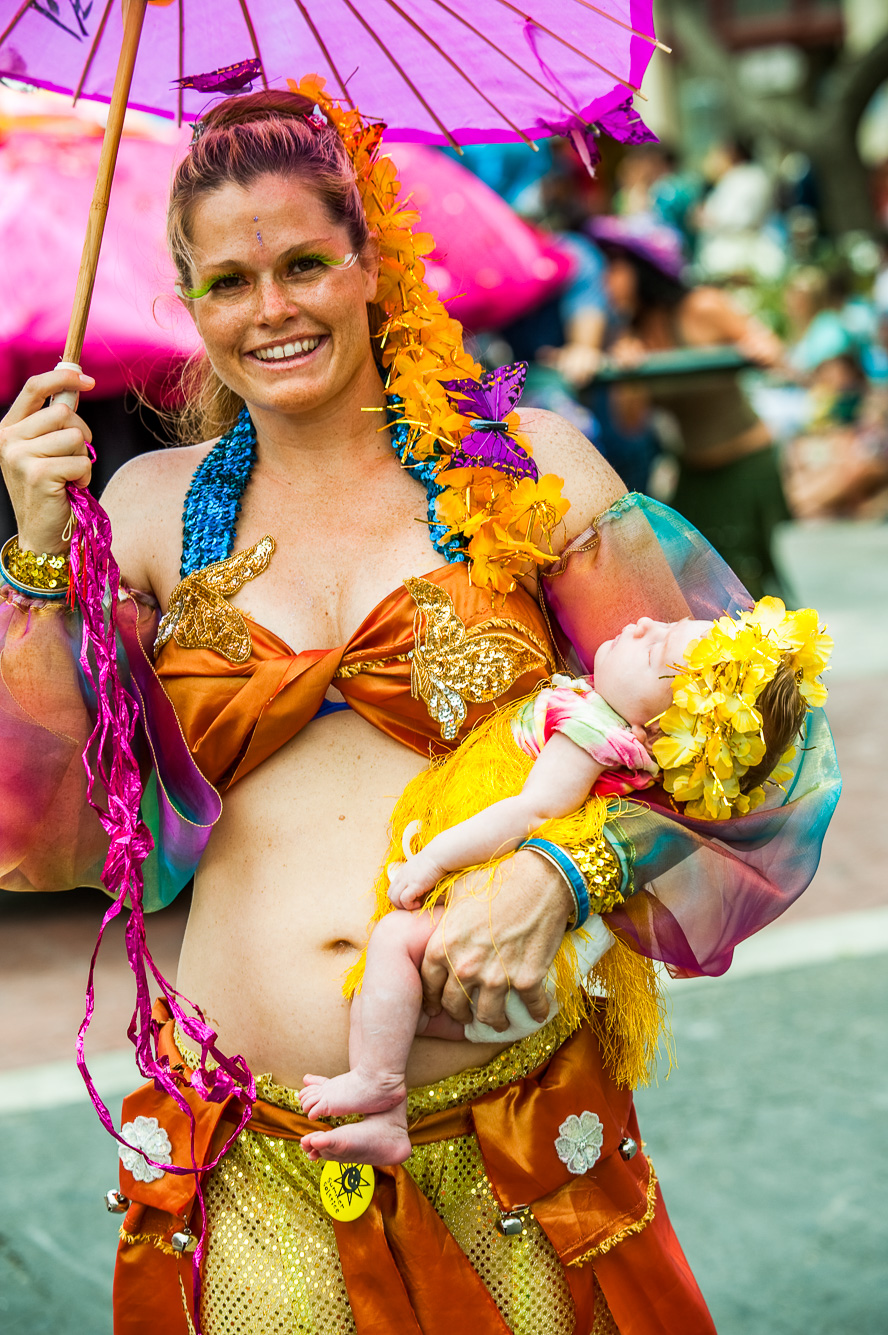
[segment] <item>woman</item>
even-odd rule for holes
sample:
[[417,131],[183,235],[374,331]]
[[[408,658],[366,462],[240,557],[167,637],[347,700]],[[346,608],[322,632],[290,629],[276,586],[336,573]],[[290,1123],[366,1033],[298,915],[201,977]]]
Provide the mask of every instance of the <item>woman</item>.
[[[629,1092],[613,1084],[588,1024],[565,1039],[550,1027],[512,1047],[418,1039],[408,1074],[414,1151],[407,1169],[381,1169],[371,1207],[356,1221],[323,1214],[316,1173],[295,1142],[309,1127],[292,1092],[307,1070],[332,1075],[349,1068],[342,976],[361,950],[394,799],[432,755],[453,747],[481,714],[534,688],[556,661],[532,563],[509,591],[510,554],[493,544],[458,550],[463,471],[424,523],[423,460],[392,450],[374,341],[391,233],[371,236],[355,183],[367,127],[323,102],[340,133],[315,113],[316,88],[308,97],[268,92],[226,101],[205,116],[173,186],[169,228],[182,298],[204,342],[203,416],[224,438],[135,459],[112,480],[104,497],[126,586],[120,624],[158,770],[142,803],[158,848],[145,895],[159,905],[188,878],[187,859],[169,831],[176,815],[192,849],[204,843],[176,984],[203,1008],[225,1053],[240,1052],[260,1078],[252,1122],[202,1184],[206,1239],[202,1300],[195,1303],[187,1250],[202,1224],[193,1180],[124,1160],[120,1183],[131,1203],[123,1228],[115,1296],[117,1332],[270,1330],[450,1330],[457,1319],[483,1331],[712,1331],[711,1321],[674,1236],[639,1141]],[[78,750],[88,731],[65,650],[67,614],[41,596],[35,553],[65,555],[66,482],[88,482],[87,424],[46,396],[89,389],[89,378],[58,370],[30,380],[2,425],[2,464],[19,523],[18,546],[6,555],[3,735],[41,758],[21,814],[10,783],[3,875],[10,889],[97,883],[105,846],[95,815],[83,812]],[[579,433],[546,413],[522,413],[521,428],[540,468],[557,468],[570,498],[550,605],[579,645],[589,562],[596,560],[599,639],[639,611],[710,616],[737,593],[715,579],[710,600],[685,601],[651,530],[625,502],[620,482]],[[425,1008],[505,1029],[504,998],[513,986],[537,1018],[549,1011],[542,984],[575,902],[551,861],[519,850],[493,900],[474,898],[469,875],[425,954]],[[208,1163],[232,1133],[228,1104],[201,1101],[188,1075],[201,1061],[161,1010],[159,1046],[196,1117],[196,1161]],[[190,1164],[185,1116],[150,1083],[125,1103],[124,1121],[156,1116],[149,1158]],[[605,1137],[595,1182],[565,1169],[551,1148],[565,1117],[593,1107]],[[682,967],[721,970],[731,955],[725,936],[685,924]],[[683,833],[661,871],[695,853],[706,877],[707,841]],[[526,493],[485,473],[493,510]],[[410,367],[396,356],[389,379],[411,403]],[[589,524],[615,502],[612,539],[604,541]],[[628,885],[617,834],[606,853],[618,879]],[[51,684],[52,721],[37,729],[41,690]],[[632,836],[642,880],[647,835],[640,825]],[[215,790],[225,790],[222,813],[205,842]],[[422,275],[398,269],[400,293]],[[175,729],[153,730],[176,707]],[[629,937],[648,931],[626,919]]]
[[[711,543],[756,598],[780,585],[771,554],[774,526],[790,517],[783,494],[776,450],[766,425],[756,416],[734,374],[713,378],[712,387],[655,389],[649,400],[676,418],[682,444],[678,485],[672,503]],[[610,350],[617,359],[633,365],[650,352],[728,344],[763,367],[775,364],[783,353],[779,340],[761,324],[738,309],[726,294],[708,285],[689,289],[681,282],[681,252],[675,235],[668,229],[605,216],[590,223],[588,230],[609,255],[606,286],[611,307],[622,326]]]

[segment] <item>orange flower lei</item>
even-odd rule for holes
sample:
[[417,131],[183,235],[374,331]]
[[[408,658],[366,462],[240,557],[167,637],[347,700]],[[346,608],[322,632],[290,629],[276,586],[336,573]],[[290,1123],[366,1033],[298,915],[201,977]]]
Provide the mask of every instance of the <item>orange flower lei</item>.
[[[462,328],[426,283],[423,257],[435,248],[431,235],[413,230],[420,222],[419,213],[400,200],[401,184],[393,161],[380,153],[384,125],[365,122],[356,108],[344,108],[325,93],[325,79],[309,74],[290,89],[313,100],[336,129],[350,155],[369,227],[380,247],[380,271],[376,302],[370,307],[372,335],[378,341],[387,394],[399,399],[399,413],[411,429],[407,448],[412,457],[438,461],[436,479],[444,489],[436,499],[436,517],[449,528],[447,538],[460,537],[471,562],[472,580],[500,594],[512,590],[520,576],[553,560],[551,535],[570,506],[561,493],[564,481],[553,474],[517,480],[490,468],[448,468],[449,457],[469,429],[469,419],[451,404],[441,382],[461,378],[479,379],[483,370],[463,348]],[[526,438],[517,435],[518,412],[508,415],[511,435],[529,455],[533,454]]]

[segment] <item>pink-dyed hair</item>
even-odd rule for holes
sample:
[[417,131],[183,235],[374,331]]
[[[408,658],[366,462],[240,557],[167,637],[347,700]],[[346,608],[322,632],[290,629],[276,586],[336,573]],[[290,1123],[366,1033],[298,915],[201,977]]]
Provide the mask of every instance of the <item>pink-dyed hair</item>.
[[[193,284],[191,222],[196,201],[230,183],[246,188],[261,175],[272,174],[305,179],[317,193],[333,223],[346,227],[354,251],[362,252],[371,238],[349,155],[335,128],[312,121],[313,104],[304,96],[280,90],[265,90],[224,100],[207,112],[197,124],[194,144],[174,174],[167,219],[167,243],[182,285],[189,288]],[[211,438],[231,429],[243,405],[242,399],[220,380],[202,351],[190,359],[183,368],[181,386],[184,405],[175,422],[178,437],[187,442]]]

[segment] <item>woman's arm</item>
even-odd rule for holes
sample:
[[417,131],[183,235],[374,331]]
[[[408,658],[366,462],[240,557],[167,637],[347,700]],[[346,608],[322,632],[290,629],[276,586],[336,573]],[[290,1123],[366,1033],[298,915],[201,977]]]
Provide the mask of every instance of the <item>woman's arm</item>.
[[759,320],[739,307],[728,294],[716,288],[703,286],[692,290],[682,302],[679,311],[681,330],[690,345],[732,344],[741,352],[760,365],[770,367],[779,363],[784,355],[783,345],[778,337]]
[[[0,588],[0,886],[9,890],[62,890],[81,885],[99,885],[109,842],[97,815],[87,804],[83,752],[94,726],[93,710],[80,674],[81,619],[65,602],[26,596],[7,584]],[[135,460],[114,477],[106,493],[115,535],[115,553],[126,584],[147,594],[130,596],[118,606],[118,627],[139,681],[132,683],[146,712],[154,714],[151,752],[166,775],[162,785],[149,784],[142,811],[154,830],[156,849],[146,866],[146,902],[155,908],[168,901],[187,879],[218,812],[218,798],[194,769],[173,720],[161,717],[168,703],[153,678],[143,648],[153,644],[156,608],[152,599],[152,552],[162,548],[180,512],[184,485],[170,480],[178,465],[171,453]],[[93,381],[65,370],[30,379],[0,426],[0,464],[18,518],[20,546],[26,551],[67,552],[66,526],[70,512],[65,485],[89,483],[91,467],[86,447],[90,428],[70,409],[43,401],[62,390],[81,391]],[[179,484],[181,495],[166,495]]]
[[[86,784],[81,754],[92,730],[92,719],[81,692],[77,666],[79,619],[65,601],[29,596],[4,583],[0,597],[0,885],[9,890],[62,890],[81,884],[98,884],[108,842],[95,813],[85,803]],[[65,487],[70,482],[86,486],[92,473],[88,455],[89,427],[74,411],[59,403],[43,406],[50,397],[66,390],[77,393],[88,390],[94,381],[68,369],[30,378],[0,424],[0,466],[16,515],[20,548],[26,552],[64,554],[69,544],[64,535],[70,509]]]
[[[796,773],[784,791],[771,785],[768,803],[748,816],[715,823],[685,817],[654,789],[644,804],[633,804],[631,816],[609,821],[606,832],[625,869],[624,902],[605,919],[643,955],[665,962],[675,975],[721,974],[728,968],[735,945],[778,916],[807,887],[816,869],[823,836],[841,789],[835,753],[822,709],[810,711],[795,761]],[[748,592],[700,534],[677,513],[648,497],[629,495],[596,517],[541,579],[547,608],[558,630],[561,650],[582,671],[591,666],[597,647],[628,621],[644,614],[665,622],[687,617],[709,621],[753,606]]]

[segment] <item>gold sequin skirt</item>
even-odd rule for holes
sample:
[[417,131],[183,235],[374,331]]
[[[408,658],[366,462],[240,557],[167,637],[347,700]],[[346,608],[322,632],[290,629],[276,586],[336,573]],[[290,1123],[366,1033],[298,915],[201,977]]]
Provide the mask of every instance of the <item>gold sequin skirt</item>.
[[[310,1163],[297,1143],[246,1130],[240,1136],[206,1182],[207,1240],[201,1321],[206,1335],[351,1335],[356,1332],[331,1221],[320,1203],[319,1182],[323,1163]],[[529,1212],[521,1236],[505,1237],[495,1228],[499,1213],[474,1134],[415,1147],[405,1167],[453,1235],[486,1286],[513,1335],[574,1335],[574,1307],[564,1272],[550,1241]],[[409,1093],[408,1118],[452,1108],[522,1078],[542,1064],[560,1043],[553,1023],[495,1056],[489,1063]],[[297,1093],[262,1075],[256,1082],[260,1099],[301,1113]],[[593,1335],[619,1335],[600,1289],[596,1290]]]

